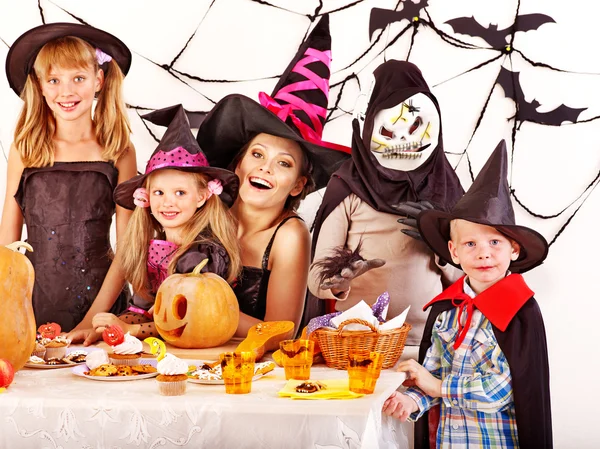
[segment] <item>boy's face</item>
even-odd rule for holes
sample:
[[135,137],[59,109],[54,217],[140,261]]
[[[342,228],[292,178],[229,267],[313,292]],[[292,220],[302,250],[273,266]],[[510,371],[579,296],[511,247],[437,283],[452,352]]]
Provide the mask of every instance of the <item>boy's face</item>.
[[458,219],[451,222],[451,239],[448,244],[452,259],[455,264],[460,264],[464,272],[468,275],[470,285],[476,293],[480,293],[505,277],[510,263],[518,258],[520,249],[518,244],[508,238],[492,227]]

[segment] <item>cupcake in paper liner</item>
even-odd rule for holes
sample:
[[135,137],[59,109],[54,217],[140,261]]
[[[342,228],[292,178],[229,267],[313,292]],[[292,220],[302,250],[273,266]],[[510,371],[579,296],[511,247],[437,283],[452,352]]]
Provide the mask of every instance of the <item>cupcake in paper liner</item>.
[[167,396],[176,396],[185,394],[187,385],[187,380],[188,364],[184,361],[171,354],[167,353],[163,359],[158,362],[157,366],[157,370],[159,374],[156,379],[159,387],[159,394]]
[[46,352],[44,356],[45,360],[54,359],[52,358],[61,359],[66,356],[66,350],[71,341],[62,336],[58,336],[44,344]]
[[143,345],[141,341],[127,332],[124,337],[124,341],[120,344],[112,347],[113,351],[109,356],[110,358],[110,362],[115,365],[127,365],[131,366],[138,365],[143,349]]
[[46,351],[46,350],[45,346],[41,343],[42,342],[36,341],[34,349],[32,352],[32,356],[35,356],[39,358],[44,359]]

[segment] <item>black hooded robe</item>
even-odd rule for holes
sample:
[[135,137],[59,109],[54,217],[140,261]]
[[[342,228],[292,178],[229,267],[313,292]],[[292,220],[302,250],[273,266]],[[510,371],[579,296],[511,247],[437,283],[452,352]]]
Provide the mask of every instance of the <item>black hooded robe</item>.
[[[428,159],[417,169],[410,171],[402,171],[389,169],[380,165],[370,151],[370,140],[373,129],[374,117],[380,110],[390,108],[419,93],[423,93],[432,100],[439,112],[439,107],[436,99],[431,92],[419,69],[414,64],[404,61],[390,60],[378,67],[374,72],[376,82],[371,97],[367,113],[362,138],[357,119],[353,123],[352,158],[345,162],[331,177],[313,225],[314,231],[312,239],[311,260],[313,259],[321,227],[332,211],[352,192],[376,211],[398,215],[398,211],[391,206],[404,202],[428,200],[441,209],[451,209],[464,192],[457,176],[445,156],[443,148],[441,117],[438,145]],[[309,292],[305,305],[302,327],[306,326],[311,318],[325,314],[325,301],[317,298]],[[431,298],[422,298],[424,302]]]
[[[519,310],[509,323],[504,332],[492,324],[494,335],[509,364],[511,373],[519,447],[523,449],[549,449],[553,448],[550,397],[548,357],[544,323],[538,304],[532,295]],[[419,363],[423,363],[427,351],[431,345],[432,330],[439,314],[453,308],[452,298],[432,302],[419,350]],[[414,425],[415,449],[429,449],[429,412],[425,412]],[[439,406],[434,409],[439,412]]]

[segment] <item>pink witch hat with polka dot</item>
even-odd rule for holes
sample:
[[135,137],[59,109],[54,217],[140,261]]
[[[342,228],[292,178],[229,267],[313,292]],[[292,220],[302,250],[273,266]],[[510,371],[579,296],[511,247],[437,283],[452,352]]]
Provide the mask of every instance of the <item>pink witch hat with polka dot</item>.
[[114,193],[114,199],[116,203],[125,208],[133,210],[135,207],[133,194],[138,188],[142,187],[147,176],[156,170],[169,169],[174,169],[191,172],[204,173],[213,179],[220,181],[222,189],[218,196],[229,208],[236,199],[239,187],[239,177],[229,170],[210,166],[206,157],[196,140],[191,131],[187,116],[182,105],[177,105],[158,110],[141,117],[155,124],[168,127],[166,131],[146,166],[145,172],[118,185]]

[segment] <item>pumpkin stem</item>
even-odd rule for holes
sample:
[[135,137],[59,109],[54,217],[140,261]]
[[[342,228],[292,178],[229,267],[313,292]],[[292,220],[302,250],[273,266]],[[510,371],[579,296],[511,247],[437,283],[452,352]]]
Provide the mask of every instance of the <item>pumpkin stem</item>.
[[193,269],[192,274],[197,276],[200,275],[202,268],[208,263],[209,259],[207,258],[203,260]]
[[4,245],[7,246],[5,247],[13,251],[18,252],[19,248],[24,248],[28,251],[33,252],[33,249],[30,244],[20,241],[16,241],[8,245]]

